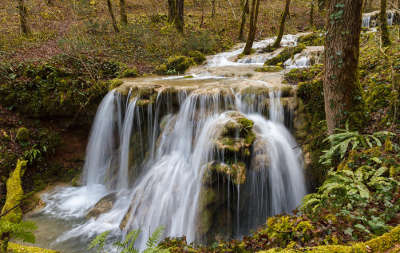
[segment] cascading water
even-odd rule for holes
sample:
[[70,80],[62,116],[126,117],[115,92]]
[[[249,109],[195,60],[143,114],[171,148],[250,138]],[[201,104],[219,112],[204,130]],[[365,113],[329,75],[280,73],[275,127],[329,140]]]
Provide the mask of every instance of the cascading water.
[[[181,77],[160,78],[144,85],[139,82],[111,91],[103,100],[98,109],[88,145],[83,177],[83,186],[59,188],[43,197],[47,205],[40,214],[70,223],[52,244],[57,248],[64,244],[68,252],[82,252],[93,237],[105,231],[110,231],[113,239],[123,238],[132,229],[142,229],[136,246],[143,250],[149,234],[161,225],[165,228],[163,236],[176,237],[185,235],[189,242],[206,242],[219,238],[241,237],[265,222],[268,216],[290,212],[297,206],[306,193],[301,151],[290,132],[292,112],[288,104],[282,105],[283,95],[279,88],[261,80],[243,84],[241,80],[196,74],[191,81]],[[240,52],[237,50],[216,55],[210,59],[207,68],[214,68],[228,66],[234,67],[265,62],[266,55],[252,57],[242,62],[233,62],[231,58]],[[92,211],[101,201],[107,201],[108,208],[98,213]],[[298,36],[285,36],[283,43],[294,46]],[[273,38],[255,43],[255,48],[261,48],[271,43]],[[112,244],[108,244],[108,251],[113,252]]]

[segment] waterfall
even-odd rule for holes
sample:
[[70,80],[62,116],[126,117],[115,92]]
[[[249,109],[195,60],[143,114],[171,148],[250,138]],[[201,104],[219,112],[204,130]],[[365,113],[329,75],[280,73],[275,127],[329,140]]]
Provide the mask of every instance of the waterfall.
[[370,28],[371,16],[372,15],[364,14],[362,17],[362,27],[366,28]]

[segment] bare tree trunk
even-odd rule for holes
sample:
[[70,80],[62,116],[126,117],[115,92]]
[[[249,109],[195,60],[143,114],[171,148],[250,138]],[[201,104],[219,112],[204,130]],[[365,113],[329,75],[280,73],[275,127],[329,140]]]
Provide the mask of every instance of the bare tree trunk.
[[118,33],[119,31],[119,29],[114,15],[111,0],[107,0],[107,4],[110,16],[112,21],[112,26],[113,24],[114,31]]
[[351,112],[357,110],[358,101],[356,97],[360,94],[357,71],[359,59],[359,50],[361,26],[362,14],[362,0],[330,0],[328,4],[327,29],[325,51],[324,93],[325,108],[328,131],[330,134],[334,132],[336,128],[342,128],[344,124],[351,116]]
[[311,2],[310,11],[310,27],[313,28],[314,26],[314,11],[315,3],[314,1],[316,0],[312,0]]
[[250,25],[246,45],[244,49],[243,54],[248,55],[251,53],[252,46],[254,41],[256,32],[257,24],[258,12],[259,8],[260,0],[253,0],[252,2],[252,6],[250,16]]
[[176,1],[174,0],[168,0],[168,22],[172,24],[173,23],[174,23],[176,16]]
[[243,1],[242,2],[242,16],[240,28],[239,35],[239,40],[243,41],[244,39],[244,29],[246,22],[246,16],[249,12],[249,0],[245,0]]
[[382,46],[385,47],[390,45],[392,43],[390,42],[387,20],[387,12],[386,14],[387,1],[385,0],[381,0],[380,5],[380,20],[381,36]]
[[24,4],[24,0],[18,0],[18,8],[19,12],[20,22],[21,31],[26,35],[30,35],[31,33],[30,27],[29,26],[27,22],[27,10]]
[[272,47],[275,48],[281,47],[280,46],[280,44],[284,33],[286,18],[288,16],[290,8],[290,4],[291,0],[286,0],[285,8],[283,13],[282,16],[280,24],[279,31],[277,38],[274,43]]
[[184,0],[176,0],[176,12],[175,25],[178,32],[183,33],[184,31]]
[[120,0],[120,21],[123,25],[127,25],[128,23],[127,15],[126,10],[126,5],[125,0]]
[[216,8],[215,3],[216,5],[216,0],[212,0],[211,2],[212,6],[212,10],[211,17],[214,18],[215,16]]
[[205,5],[205,1],[207,0],[201,0],[201,18],[200,27],[201,29],[204,23],[204,19]]
[[184,0],[168,0],[168,22],[172,24],[173,23],[174,23],[177,30],[181,33],[183,33],[184,27]]
[[46,3],[47,1],[47,5],[52,6],[53,6],[53,0],[47,0]]

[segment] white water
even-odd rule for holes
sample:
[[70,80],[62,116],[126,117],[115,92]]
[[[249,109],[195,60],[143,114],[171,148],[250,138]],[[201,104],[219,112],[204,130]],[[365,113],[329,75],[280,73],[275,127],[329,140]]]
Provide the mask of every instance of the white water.
[[[227,184],[227,208],[232,210],[234,227],[234,236],[241,236],[263,224],[268,216],[290,212],[298,205],[306,192],[303,172],[302,155],[301,151],[285,125],[286,113],[281,103],[280,90],[272,91],[267,95],[241,94],[225,88],[211,88],[209,93],[206,87],[190,92],[183,90],[179,93],[178,111],[174,110],[167,94],[159,93],[154,107],[150,106],[146,108],[136,106],[139,98],[129,96],[123,97],[113,90],[105,97],[99,107],[90,137],[84,169],[84,186],[60,188],[43,198],[47,205],[42,213],[53,218],[71,221],[72,229],[64,232],[52,245],[56,248],[63,244],[76,245],[68,252],[81,252],[93,237],[105,231],[110,231],[114,238],[124,237],[131,229],[141,229],[142,233],[137,242],[137,247],[143,250],[148,237],[158,226],[165,227],[164,236],[186,236],[189,242],[201,240],[197,233],[198,201],[202,186],[202,177],[208,163],[218,157],[219,161],[224,162],[224,155],[215,153],[214,141],[220,135],[224,125],[231,120],[230,115],[231,110],[240,112],[254,122],[257,151],[253,153],[252,161],[261,155],[267,157],[263,163],[253,163],[248,171],[247,181],[242,186],[234,188]],[[209,60],[208,67],[215,67],[263,63],[267,59],[255,55],[248,63],[231,61],[242,49],[216,55]],[[116,200],[111,210],[96,218],[84,219],[88,212],[101,198],[116,191]],[[296,44],[297,36],[289,35],[284,37],[283,44],[292,46]],[[260,49],[273,42],[273,38],[255,43],[255,48]],[[198,75],[194,79],[212,78],[218,81],[218,77]],[[126,215],[126,226],[121,230],[121,223]],[[263,102],[269,97],[268,107]],[[113,252],[112,247],[108,245],[108,251]],[[265,118],[265,114],[269,114],[269,119]]]
[[[376,26],[379,20],[379,12],[377,11],[369,13],[364,13],[362,17],[362,27],[367,28],[372,28]],[[396,13],[396,11],[394,10],[387,10],[387,22],[389,26],[395,25],[394,24],[394,20]],[[398,13],[397,11],[397,15],[399,15]]]

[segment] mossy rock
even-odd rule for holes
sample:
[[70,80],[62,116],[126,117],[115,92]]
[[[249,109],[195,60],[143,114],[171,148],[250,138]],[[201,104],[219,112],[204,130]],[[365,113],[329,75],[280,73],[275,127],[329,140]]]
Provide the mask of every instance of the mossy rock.
[[258,72],[279,72],[283,70],[283,68],[279,66],[263,66],[265,67],[256,68],[255,71]]
[[29,130],[28,129],[24,127],[21,127],[17,130],[16,139],[19,143],[26,142],[29,140],[30,134]]
[[114,79],[110,81],[108,88],[110,91],[122,85],[123,83],[123,81],[119,79]]
[[304,44],[299,43],[297,46],[293,47],[286,47],[276,56],[268,60],[263,64],[269,66],[282,64],[287,60],[294,56],[294,55],[299,53],[303,51],[306,47]]
[[197,65],[203,64],[206,60],[206,58],[204,54],[199,51],[191,51],[187,54],[192,58],[193,58],[193,59]]
[[97,218],[102,214],[107,212],[111,210],[116,200],[116,193],[112,193],[105,196],[98,201],[93,208],[90,209],[86,216],[87,219],[92,218]]
[[309,68],[299,68],[293,69],[288,72],[284,74],[284,80],[291,84],[297,84],[301,82],[305,82],[310,81],[319,76],[322,74],[322,64],[316,64],[318,65],[314,65]]
[[298,40],[298,42],[303,44],[307,46],[323,46],[325,43],[325,37],[323,34],[323,33],[314,32],[300,37]]
[[119,77],[124,78],[134,78],[139,76],[139,73],[136,67],[132,67],[134,68],[128,68],[123,71],[121,72],[123,73],[120,73]]
[[168,74],[166,75],[175,74],[180,74],[184,73],[187,69],[196,64],[195,60],[191,57],[183,56],[173,56],[169,58],[168,58],[167,62],[168,63],[159,65],[156,69],[156,73],[161,74]]
[[8,250],[13,253],[60,253],[59,251],[47,249],[31,246],[27,246],[16,243],[14,243],[10,242],[8,246]]

